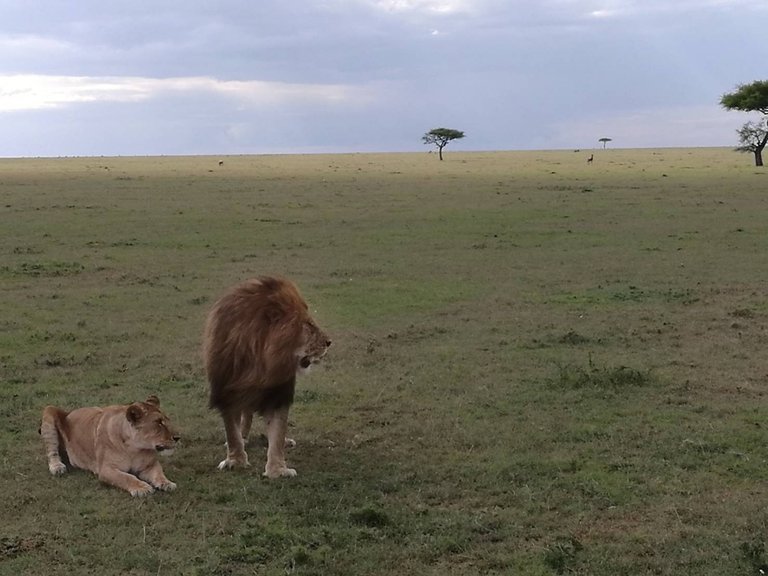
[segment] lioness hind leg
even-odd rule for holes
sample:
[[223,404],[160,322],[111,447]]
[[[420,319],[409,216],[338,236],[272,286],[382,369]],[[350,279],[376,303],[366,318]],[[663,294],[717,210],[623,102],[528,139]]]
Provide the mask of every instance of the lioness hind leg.
[[268,444],[266,465],[264,475],[270,478],[287,477],[293,477],[297,475],[296,469],[288,468],[285,459],[286,436],[287,428],[289,407],[287,406],[265,414]]
[[43,411],[40,433],[45,447],[49,470],[52,475],[59,475],[66,472],[66,465],[62,462],[60,453],[61,435],[60,429],[61,423],[68,413],[54,406],[46,406]]
[[227,445],[227,458],[218,464],[219,470],[229,469],[237,467],[245,467],[249,466],[247,454],[245,451],[240,425],[242,416],[240,412],[230,411],[222,411],[222,418],[224,422]]

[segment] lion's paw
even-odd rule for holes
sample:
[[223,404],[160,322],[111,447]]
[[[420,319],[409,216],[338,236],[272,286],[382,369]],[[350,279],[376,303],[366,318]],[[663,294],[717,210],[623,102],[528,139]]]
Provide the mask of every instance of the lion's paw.
[[65,464],[62,462],[55,463],[49,463],[49,470],[52,475],[61,475],[65,473],[67,469]]
[[248,467],[249,465],[248,460],[240,460],[227,458],[218,464],[218,470],[228,470],[239,467]]
[[286,478],[293,477],[297,476],[297,471],[294,469],[286,467],[282,467],[284,468],[266,469],[263,475],[269,478],[274,479],[282,477]]
[[285,442],[284,444],[286,448],[294,448],[297,444],[295,440],[291,438],[285,438]]
[[143,485],[136,488],[131,489],[130,492],[131,496],[136,497],[140,497],[148,495],[154,493],[154,488],[150,485],[144,482]]

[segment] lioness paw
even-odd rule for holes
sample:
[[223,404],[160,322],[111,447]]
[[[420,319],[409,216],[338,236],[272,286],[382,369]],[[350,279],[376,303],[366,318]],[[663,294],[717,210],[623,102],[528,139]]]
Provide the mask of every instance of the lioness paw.
[[145,482],[142,486],[136,487],[129,490],[132,497],[140,497],[148,495],[154,493],[154,488],[150,485]]
[[294,448],[297,444],[295,440],[291,438],[285,438],[285,442],[284,444],[286,448]]
[[281,468],[270,469],[268,467],[262,475],[272,479],[283,477],[293,477],[297,476],[296,470],[288,467]]
[[156,486],[159,489],[168,492],[175,490],[177,488],[177,484],[173,482],[169,481]]
[[52,475],[60,475],[65,473],[67,469],[66,470],[66,465],[62,462],[55,463],[49,463],[49,470]]

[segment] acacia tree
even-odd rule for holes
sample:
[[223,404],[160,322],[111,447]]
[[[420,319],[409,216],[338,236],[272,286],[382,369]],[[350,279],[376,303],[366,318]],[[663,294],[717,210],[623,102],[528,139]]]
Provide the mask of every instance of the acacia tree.
[[437,146],[439,154],[439,159],[443,161],[442,150],[450,141],[465,137],[465,132],[452,129],[444,128],[435,128],[424,134],[422,139],[425,144]]
[[605,150],[607,142],[609,142],[613,140],[610,138],[604,137],[597,140],[603,144],[603,147]]
[[755,157],[755,166],[763,166],[762,151],[768,142],[768,128],[752,122],[747,122],[737,131],[741,145],[734,150],[744,152],[752,152]]
[[746,124],[738,131],[742,145],[735,150],[744,151],[750,151],[755,154],[755,166],[763,166],[762,152],[768,142],[768,80],[763,80],[737,86],[736,92],[726,93],[721,98],[720,103],[725,109],[749,112],[760,112],[763,116],[763,121],[767,127],[762,127],[751,122]]

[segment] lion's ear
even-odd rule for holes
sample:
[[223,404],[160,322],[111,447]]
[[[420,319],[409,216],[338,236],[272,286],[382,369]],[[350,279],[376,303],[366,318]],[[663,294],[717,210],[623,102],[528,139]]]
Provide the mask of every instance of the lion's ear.
[[134,424],[141,420],[144,415],[144,410],[140,404],[135,403],[128,406],[126,410],[126,417],[128,421],[132,424]]
[[159,407],[160,403],[158,396],[153,394],[153,395],[148,396],[146,400],[145,401],[146,404],[148,404],[152,405],[156,407]]

